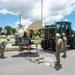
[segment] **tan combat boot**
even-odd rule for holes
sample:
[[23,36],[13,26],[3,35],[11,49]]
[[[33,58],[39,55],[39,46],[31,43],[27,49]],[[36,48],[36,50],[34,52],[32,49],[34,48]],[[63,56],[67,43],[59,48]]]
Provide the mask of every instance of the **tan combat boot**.
[[60,65],[60,61],[56,61],[55,64],[56,65]]
[[64,56],[64,58],[68,56],[64,55],[62,55],[63,58]]

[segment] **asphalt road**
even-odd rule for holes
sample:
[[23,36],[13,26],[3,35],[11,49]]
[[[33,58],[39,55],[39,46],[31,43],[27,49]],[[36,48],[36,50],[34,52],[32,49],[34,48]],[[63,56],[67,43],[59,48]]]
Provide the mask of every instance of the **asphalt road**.
[[[0,75],[75,75],[75,50],[68,49],[67,52],[67,58],[65,58],[65,59],[61,57],[61,61],[61,65],[59,66],[57,66],[54,64],[55,60],[55,52],[49,50],[45,50],[45,52],[40,46],[39,44],[38,48],[38,52],[39,51],[37,55],[35,52],[36,51],[33,51],[27,55],[26,51],[25,51],[22,53],[21,53],[18,51],[5,52],[5,56],[9,57],[5,59],[1,59],[0,57]],[[45,62],[40,64],[31,62],[25,58],[29,57],[28,58],[30,57],[35,59],[40,57],[44,57]],[[63,53],[61,53],[61,55],[62,57]],[[50,64],[53,66],[48,65]]]

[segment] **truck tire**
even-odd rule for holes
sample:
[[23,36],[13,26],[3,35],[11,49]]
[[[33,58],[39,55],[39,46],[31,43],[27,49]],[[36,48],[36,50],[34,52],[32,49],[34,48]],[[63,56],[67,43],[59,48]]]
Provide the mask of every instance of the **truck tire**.
[[44,49],[49,49],[50,48],[50,44],[49,40],[42,40],[41,43],[41,47]]
[[75,49],[75,37],[73,37],[71,41],[70,46],[71,49]]
[[54,51],[56,51],[56,48],[55,50],[56,46],[55,40],[53,40],[53,44],[52,49]]

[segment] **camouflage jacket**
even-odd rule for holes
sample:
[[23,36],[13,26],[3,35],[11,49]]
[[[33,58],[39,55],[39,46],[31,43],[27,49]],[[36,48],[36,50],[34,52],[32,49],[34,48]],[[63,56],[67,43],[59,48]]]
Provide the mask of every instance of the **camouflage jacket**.
[[62,38],[63,42],[63,47],[67,47],[67,45],[68,39],[65,37]]
[[1,42],[0,43],[0,49],[5,49],[6,45],[7,45],[7,41],[3,41]]
[[63,42],[61,38],[59,39],[57,39],[56,42],[56,50],[60,50],[63,49]]

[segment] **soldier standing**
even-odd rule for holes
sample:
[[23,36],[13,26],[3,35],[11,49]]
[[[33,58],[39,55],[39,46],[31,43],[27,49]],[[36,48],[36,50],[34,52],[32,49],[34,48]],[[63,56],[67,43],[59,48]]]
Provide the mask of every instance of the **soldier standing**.
[[4,50],[8,42],[6,42],[11,40],[7,38],[7,39],[1,42],[0,43],[0,50],[1,56],[2,58],[6,58],[4,55]]
[[58,65],[60,65],[60,53],[63,46],[63,42],[61,38],[60,39],[60,34],[58,33],[56,33],[56,52],[55,57],[56,55],[56,60],[55,64]]
[[61,57],[66,57],[66,52],[68,39],[66,38],[65,33],[62,33],[62,37],[63,43],[63,51],[64,55]]

